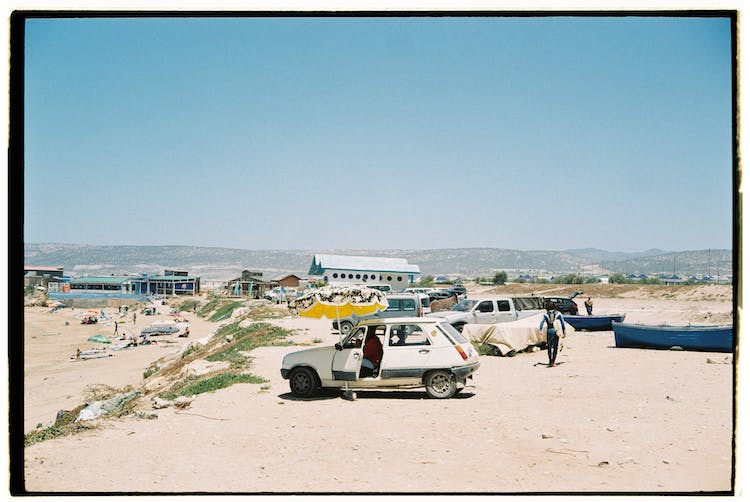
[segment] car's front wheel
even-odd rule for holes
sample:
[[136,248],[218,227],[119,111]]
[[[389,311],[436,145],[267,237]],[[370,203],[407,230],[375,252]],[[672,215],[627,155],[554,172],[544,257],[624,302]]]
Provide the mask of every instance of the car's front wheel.
[[293,370],[292,371],[289,379],[291,392],[296,396],[301,397],[309,397],[313,395],[318,385],[315,373],[312,369],[305,367],[300,367]]
[[453,376],[450,372],[443,370],[437,370],[429,373],[425,379],[425,388],[427,393],[431,398],[442,399],[450,398],[457,393],[457,385]]

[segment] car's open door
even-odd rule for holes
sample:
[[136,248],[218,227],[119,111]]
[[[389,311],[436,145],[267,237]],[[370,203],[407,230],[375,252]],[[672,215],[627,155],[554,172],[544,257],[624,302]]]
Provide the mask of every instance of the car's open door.
[[336,349],[332,362],[332,375],[334,380],[349,381],[356,381],[358,377],[362,362],[363,344],[367,328],[365,326],[361,326],[354,331],[339,344],[336,344]]

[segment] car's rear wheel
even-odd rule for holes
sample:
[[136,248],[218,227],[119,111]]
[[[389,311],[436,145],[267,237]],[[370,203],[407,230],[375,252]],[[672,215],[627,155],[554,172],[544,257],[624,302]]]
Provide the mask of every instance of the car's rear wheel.
[[317,377],[312,369],[305,367],[299,367],[292,370],[289,380],[290,388],[291,392],[296,396],[303,397],[309,397],[313,395],[318,386]]
[[342,336],[348,336],[351,332],[353,328],[353,324],[349,322],[345,321],[339,324],[339,331]]
[[460,332],[462,332],[466,324],[467,323],[459,323],[455,325],[454,324],[455,329]]
[[444,399],[449,398],[456,394],[457,388],[456,382],[453,376],[450,372],[443,370],[437,370],[429,373],[425,379],[425,388],[428,395],[433,398],[440,399]]

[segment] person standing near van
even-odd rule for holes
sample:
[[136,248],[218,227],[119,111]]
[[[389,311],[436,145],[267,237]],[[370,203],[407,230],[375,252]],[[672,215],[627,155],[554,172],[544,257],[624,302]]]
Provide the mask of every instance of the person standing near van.
[[591,299],[591,297],[588,297],[588,298],[584,303],[586,310],[588,315],[592,315],[593,307],[593,302]]
[[540,332],[546,327],[546,332],[547,350],[549,362],[547,366],[552,367],[556,366],[555,362],[558,351],[559,338],[557,325],[555,323],[558,321],[563,338],[565,335],[565,324],[563,316],[556,309],[553,303],[548,301],[545,305],[546,311],[539,325]]

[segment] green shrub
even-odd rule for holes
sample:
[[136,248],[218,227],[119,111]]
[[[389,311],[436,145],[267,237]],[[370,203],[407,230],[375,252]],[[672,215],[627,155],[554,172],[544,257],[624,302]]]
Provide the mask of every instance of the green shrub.
[[180,312],[187,311],[191,311],[195,308],[196,308],[198,304],[198,300],[194,300],[190,299],[192,300],[187,300],[181,303],[176,309]]
[[221,304],[222,300],[218,296],[210,299],[207,303],[200,308],[197,313],[200,317],[204,317],[217,308]]
[[75,420],[80,412],[86,406],[85,404],[69,411],[63,411],[57,418],[54,424],[46,428],[40,428],[40,423],[37,428],[24,436],[24,445],[29,446],[42,441],[55,438],[73,433],[79,430],[91,428],[80,423],[76,423]]
[[504,272],[497,272],[494,274],[492,282],[496,285],[504,285],[507,281],[507,273],[503,271]]
[[481,355],[497,356],[501,355],[500,350],[496,347],[490,344],[480,344],[475,342],[471,342],[477,350],[480,356]]
[[188,397],[203,393],[219,390],[230,386],[236,383],[244,383],[261,384],[269,381],[253,374],[221,373],[202,378],[190,380],[179,387],[162,396],[165,399],[172,400],[180,396],[184,396]]
[[220,306],[216,311],[209,319],[210,321],[215,322],[221,321],[229,318],[234,310],[242,306],[242,303],[237,301],[232,301]]
[[207,357],[206,360],[213,362],[218,361],[228,361],[233,365],[241,365],[245,363],[247,358],[240,353],[246,352],[262,346],[277,345],[281,339],[285,339],[293,333],[283,328],[264,323],[256,323],[244,328],[240,328],[238,321],[227,325],[218,330],[215,337],[224,338],[231,335],[232,339],[228,347]]
[[185,349],[181,355],[181,358],[184,358],[199,350],[200,349],[200,345],[196,344],[192,344],[186,349]]
[[154,374],[160,370],[159,366],[155,364],[152,364],[152,365],[148,367],[146,371],[143,374],[143,378],[146,379],[153,375]]

